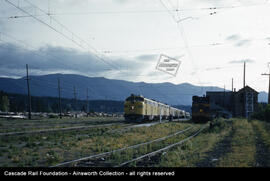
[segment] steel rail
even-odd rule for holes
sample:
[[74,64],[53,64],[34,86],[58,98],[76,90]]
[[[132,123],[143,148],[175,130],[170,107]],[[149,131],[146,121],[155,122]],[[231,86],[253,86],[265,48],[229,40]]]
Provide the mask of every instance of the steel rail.
[[[137,125],[138,124],[129,124],[118,122],[120,123],[99,124],[98,125],[82,126],[67,127],[61,128],[52,128],[46,129],[34,130],[28,131],[12,132],[8,132],[0,133],[0,136],[16,135],[25,134],[45,133],[46,132],[63,131],[70,130],[83,129],[90,128],[101,127],[117,125],[128,125],[122,129],[125,129],[134,128],[142,126],[151,123],[145,123]],[[165,121],[161,123],[166,123],[169,121]]]
[[199,130],[194,134],[184,139],[179,142],[172,144],[161,149],[149,153],[133,159],[120,164],[114,167],[120,167],[132,162],[142,159],[149,156],[152,156],[160,152],[170,149],[172,147],[182,144],[187,141],[198,135],[198,134],[206,128],[206,126],[204,127]]
[[109,155],[116,152],[123,151],[123,150],[136,148],[143,145],[149,144],[155,142],[164,140],[168,138],[182,133],[194,127],[195,126],[191,126],[187,128],[183,130],[182,130],[170,135],[160,138],[146,142],[130,146],[114,150],[111,151],[98,154],[85,157],[74,160],[69,161],[57,164],[58,165],[50,166],[52,167],[56,167],[65,165],[82,161],[91,159],[96,158],[103,156]]
[[0,133],[0,136],[17,135],[24,134],[28,134],[43,133],[47,132],[64,131],[69,130],[84,129],[88,128],[103,127],[117,125],[122,125],[125,123],[111,123],[109,124],[94,125],[88,126],[78,126],[62,128],[55,128],[39,130],[25,131],[18,132],[14,132]]

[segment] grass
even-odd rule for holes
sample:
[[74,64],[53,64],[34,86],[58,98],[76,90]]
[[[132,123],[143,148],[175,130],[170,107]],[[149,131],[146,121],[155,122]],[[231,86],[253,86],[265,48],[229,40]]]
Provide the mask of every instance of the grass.
[[[66,150],[72,150],[72,148],[77,146],[77,142],[86,139],[90,137],[97,137],[105,133],[106,131],[117,128],[119,128],[122,126],[112,126],[109,128],[106,127],[102,128],[94,128],[83,130],[78,131],[74,130],[63,132],[46,133],[29,135],[0,136],[0,145],[2,148],[0,151],[1,156],[0,161],[0,166],[47,166],[51,164],[55,163],[65,158],[60,154],[66,152]],[[59,156],[49,154],[49,157],[47,153],[51,151],[59,152]],[[7,148],[10,152],[5,152]],[[23,150],[19,152],[16,150]],[[19,157],[20,159],[16,158]]]
[[[25,135],[0,136],[0,166],[3,167],[17,166],[21,167],[32,166],[51,166],[62,162],[109,151],[149,141],[166,136],[195,124],[187,123],[171,122],[169,123],[158,124],[148,127],[139,127],[127,129],[123,129],[123,125],[94,128],[43,133],[39,134]],[[207,160],[216,167],[251,167],[255,166],[256,148],[255,139],[257,133],[261,135],[261,138],[270,152],[270,124],[256,120],[252,121],[248,121],[244,119],[233,119],[229,120],[219,119],[214,121],[212,128],[207,129],[189,141],[182,145],[174,147],[156,156],[149,160],[144,160],[140,162],[133,162],[127,166],[144,166],[167,167],[197,167],[199,163],[203,163]],[[113,166],[134,158],[161,148],[185,138],[185,135],[178,135],[159,142],[141,146],[135,149],[130,149],[120,152],[115,153],[104,160]],[[77,126],[76,120],[67,120],[66,124],[61,120],[36,120],[38,122],[25,120],[13,120],[9,123],[5,120],[1,119],[1,129],[8,131],[13,128],[6,128],[12,123],[17,124],[14,128],[23,125],[29,129],[34,129],[29,125],[39,125],[43,127],[64,126]],[[228,152],[220,154],[214,161],[211,156],[218,146],[223,140],[228,138]],[[115,122],[119,121],[117,117],[115,121],[110,118],[95,120],[95,124],[104,123]],[[94,121],[92,118],[78,120],[79,125],[86,125]],[[195,127],[198,128],[202,125],[196,124]]]
[[204,131],[198,136],[194,138],[186,143],[173,149],[168,151],[165,156],[163,156],[159,164],[157,165],[160,167],[195,167],[197,162],[199,162],[203,160],[206,155],[207,152],[214,148],[215,145],[230,132],[230,128],[228,125],[221,123],[224,120],[218,120],[217,122],[216,120],[213,129],[208,129]]
[[[256,159],[258,153],[256,153],[257,150],[255,141],[256,135],[254,131],[254,127],[256,127],[263,141],[268,149],[268,153],[270,153],[270,124],[268,123],[256,120],[248,121],[245,119],[231,119],[230,121],[226,121],[221,119],[222,120],[216,120],[213,128],[205,131],[201,134],[184,145],[178,147],[173,149],[166,153],[166,156],[163,156],[160,162],[155,166],[164,167],[194,167],[198,166],[198,163],[206,163],[210,166],[219,167],[256,167],[257,160]],[[219,151],[218,149],[227,149],[226,153],[221,151],[222,154],[218,154]],[[222,148],[221,142],[225,143],[226,148]],[[222,141],[226,138],[227,140],[226,142]],[[268,167],[270,162],[268,161]]]
[[270,148],[270,123],[259,121],[257,120],[252,122],[253,126],[257,128],[259,132],[260,133],[264,143],[268,146],[269,150]]
[[239,119],[233,121],[233,129],[235,129],[235,133],[232,139],[231,148],[231,152],[221,157],[217,166],[220,167],[253,167],[255,162],[255,152],[256,154],[255,138],[253,129],[252,124],[245,119]]
[[260,155],[259,154],[260,159],[264,159],[260,161],[263,162],[264,165],[262,166],[266,166],[269,167],[270,165],[270,123],[266,122],[264,122],[256,120],[257,121],[253,121],[252,124],[256,133],[256,139],[257,139],[261,142],[259,143],[264,145],[263,146],[264,150],[259,150],[262,148],[260,147],[258,151]]
[[122,122],[124,121],[124,118],[120,117],[114,118],[107,117],[109,118],[97,117],[89,117],[87,118],[76,118],[78,119],[72,118],[62,118],[64,119],[54,118],[52,119],[44,118],[37,120],[33,119],[33,120],[9,119],[0,118],[0,133],[13,132],[33,131],[36,130],[53,129],[71,127],[78,126],[82,126],[113,123]]
[[[81,157],[108,151],[136,144],[158,138],[173,133],[180,129],[183,129],[190,125],[175,123],[170,124],[168,123],[164,123],[149,127],[140,127],[131,129],[121,133],[116,132],[114,133],[110,131],[116,129],[120,129],[124,126],[113,126],[96,128],[92,128],[80,130],[71,130],[63,132],[62,131],[58,132],[46,133],[27,135],[20,135],[4,136],[0,137],[0,146],[2,146],[0,150],[1,157],[0,158],[0,166],[50,166],[60,162],[79,158]],[[108,120],[104,119],[102,121],[106,122]],[[25,124],[21,122],[20,124]]]

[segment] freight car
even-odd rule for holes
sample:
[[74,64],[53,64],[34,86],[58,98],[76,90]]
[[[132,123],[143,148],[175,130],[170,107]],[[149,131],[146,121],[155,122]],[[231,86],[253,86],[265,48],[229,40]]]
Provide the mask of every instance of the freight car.
[[210,101],[209,97],[204,97],[206,96],[201,97],[197,96],[193,96],[192,99],[192,120],[196,123],[204,123],[212,120],[212,116],[210,110]]
[[124,116],[126,121],[131,122],[139,122],[153,120],[166,119],[170,119],[168,120],[183,118],[187,115],[185,111],[175,108],[163,103],[143,97],[144,96],[131,94],[132,95],[127,98],[126,99],[124,105]]

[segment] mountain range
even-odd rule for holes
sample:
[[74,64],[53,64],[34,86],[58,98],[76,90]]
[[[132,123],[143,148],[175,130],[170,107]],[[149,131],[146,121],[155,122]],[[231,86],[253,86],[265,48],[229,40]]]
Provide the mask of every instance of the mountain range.
[[[207,92],[205,91],[224,91],[224,89],[222,88],[210,86],[196,86],[188,83],[174,84],[168,82],[162,83],[156,83],[134,82],[119,80],[109,79],[101,77],[88,77],[80,75],[68,74],[48,74],[50,75],[34,76],[30,76],[30,91],[32,96],[49,97],[58,97],[58,78],[60,81],[61,98],[74,98],[75,95],[77,99],[86,100],[87,94],[87,87],[88,89],[88,96],[89,100],[114,100],[123,101],[131,94],[140,94],[148,98],[172,105],[192,105],[192,96],[195,95],[201,96]],[[27,94],[27,87],[26,78],[24,77],[18,79],[8,78],[0,78],[0,90],[8,93]],[[267,102],[268,93],[264,92],[260,92],[259,97],[259,102]]]

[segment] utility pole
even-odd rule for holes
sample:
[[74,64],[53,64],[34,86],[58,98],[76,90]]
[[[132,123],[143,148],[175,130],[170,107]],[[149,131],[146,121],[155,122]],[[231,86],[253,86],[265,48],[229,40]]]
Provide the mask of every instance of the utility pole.
[[26,77],[27,82],[28,94],[28,118],[31,119],[31,102],[30,87],[29,82],[30,78],[29,80],[28,69],[28,64],[26,64],[26,68],[27,78]]
[[87,118],[89,114],[89,104],[88,97],[89,99],[88,92],[88,87],[87,89],[87,93],[86,91],[87,95],[86,93],[87,105],[86,110],[87,114]]
[[233,91],[233,77],[232,79],[232,93]]
[[269,82],[268,95],[268,104],[270,104],[270,73],[268,74],[265,73],[260,75],[265,75],[269,76]]
[[223,99],[223,107],[225,107],[225,98],[226,97],[225,93],[226,95],[225,90],[225,86],[224,84],[224,88]]
[[246,62],[244,62],[244,73],[243,77],[244,75],[243,80],[243,89],[245,86],[245,72],[246,66]]
[[232,77],[232,90],[231,103],[231,108],[232,116],[236,115],[235,114],[235,104],[234,101],[235,103],[234,98],[235,94],[234,93],[234,87],[233,82],[234,84],[233,79]]
[[76,91],[76,87],[74,86],[73,85],[74,91],[74,96],[75,110],[75,118],[77,118],[77,102],[76,95],[77,95]]
[[62,119],[62,113],[61,100],[61,91],[60,84],[60,80],[58,77],[58,87],[59,101],[58,99],[59,105],[59,111],[60,119]]
[[268,87],[269,85],[268,90],[268,104],[270,104],[270,66],[269,68],[270,62],[268,62],[269,73],[268,74],[266,73],[260,75],[267,75],[269,78],[269,84]]

